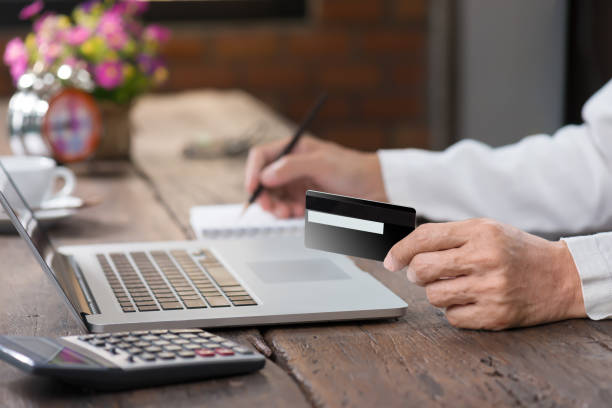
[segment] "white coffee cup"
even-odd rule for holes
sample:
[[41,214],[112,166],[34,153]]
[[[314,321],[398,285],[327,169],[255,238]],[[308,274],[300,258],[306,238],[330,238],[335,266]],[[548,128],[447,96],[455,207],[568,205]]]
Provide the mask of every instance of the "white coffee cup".
[[[55,199],[69,196],[74,190],[76,183],[76,178],[73,172],[69,169],[65,167],[57,166],[56,162],[48,157],[38,156],[1,156],[0,160],[12,178],[31,208],[40,208],[44,202]],[[63,186],[56,192],[57,180],[63,180]],[[18,197],[10,197],[9,202],[14,200]]]

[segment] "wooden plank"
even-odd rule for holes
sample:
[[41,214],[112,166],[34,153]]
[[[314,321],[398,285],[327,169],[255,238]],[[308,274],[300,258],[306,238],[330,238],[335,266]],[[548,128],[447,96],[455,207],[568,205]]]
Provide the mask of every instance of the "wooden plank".
[[374,276],[409,303],[408,313],[399,320],[322,325],[290,328],[273,328],[265,333],[265,338],[274,351],[276,358],[302,384],[315,406],[428,406],[434,404],[444,406],[493,406],[498,404],[517,406],[610,406],[609,375],[612,369],[612,322],[594,322],[575,320],[531,328],[497,332],[472,331],[455,329],[446,322],[442,312],[429,305],[422,289],[408,283],[402,275],[396,275],[384,270],[378,262],[360,261],[359,266],[372,272]]
[[[33,378],[6,364],[0,364],[0,400],[3,406],[53,406],[64,407],[90,405],[95,406],[171,405],[176,407],[215,406],[308,406],[307,402],[295,382],[277,365],[268,360],[265,368],[256,374],[188,384],[114,393],[102,393],[86,392],[48,380]],[[79,175],[76,195],[83,197],[100,196],[103,200],[100,205],[80,211],[75,215],[55,225],[49,232],[59,244],[73,244],[186,239],[183,231],[160,202],[154,189],[129,165],[118,165],[112,175]],[[0,254],[2,258],[0,294],[0,334],[59,336],[79,333],[79,329],[59,295],[31,256],[24,242],[14,235],[0,235]],[[216,331],[221,335],[243,343],[250,342],[266,352],[266,348],[257,329]],[[6,127],[0,122],[0,152],[4,153],[8,151],[4,134]],[[0,104],[1,111],[7,104]]]

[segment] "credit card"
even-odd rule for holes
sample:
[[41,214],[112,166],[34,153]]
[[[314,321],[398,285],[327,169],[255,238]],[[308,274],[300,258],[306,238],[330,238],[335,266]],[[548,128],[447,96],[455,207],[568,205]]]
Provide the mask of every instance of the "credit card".
[[382,261],[392,246],[414,230],[416,221],[416,213],[413,208],[309,190],[306,193],[305,230],[305,247]]

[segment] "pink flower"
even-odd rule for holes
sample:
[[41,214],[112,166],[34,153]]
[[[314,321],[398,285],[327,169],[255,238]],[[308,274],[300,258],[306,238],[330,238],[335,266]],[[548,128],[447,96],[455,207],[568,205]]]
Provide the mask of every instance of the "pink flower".
[[19,18],[23,20],[28,19],[34,16],[40,12],[44,6],[43,1],[41,0],[37,0],[35,1],[29,5],[23,8],[19,14]]
[[163,43],[168,41],[170,37],[170,30],[166,28],[156,24],[151,24],[146,27],[143,34],[144,39],[147,40]]
[[118,61],[110,61],[99,64],[95,67],[94,72],[95,80],[100,87],[107,89],[112,89],[120,85],[123,79],[122,64]]
[[15,63],[10,67],[10,71],[11,77],[12,77],[15,84],[16,84],[19,78],[26,72],[27,68],[27,63],[23,63],[19,62],[21,63]]
[[119,13],[108,11],[101,18],[97,30],[107,42],[109,47],[113,49],[118,50],[124,47],[128,40],[128,36],[125,31],[123,24],[123,21]]
[[4,61],[7,65],[22,64],[27,64],[28,58],[27,52],[24,42],[19,38],[17,37],[10,40],[7,44],[4,54]]
[[117,12],[121,14],[139,15],[144,13],[148,8],[148,4],[146,0],[119,0],[111,9],[112,12]]
[[67,33],[67,39],[69,44],[74,46],[79,45],[83,43],[88,39],[91,34],[91,30],[81,26],[77,26],[70,29]]

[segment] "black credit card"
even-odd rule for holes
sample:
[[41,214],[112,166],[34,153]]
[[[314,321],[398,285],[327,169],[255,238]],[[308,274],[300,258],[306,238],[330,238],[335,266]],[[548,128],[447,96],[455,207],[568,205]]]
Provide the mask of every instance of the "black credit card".
[[306,194],[305,233],[305,247],[383,261],[391,247],[414,230],[416,221],[416,213],[413,208],[308,190]]

